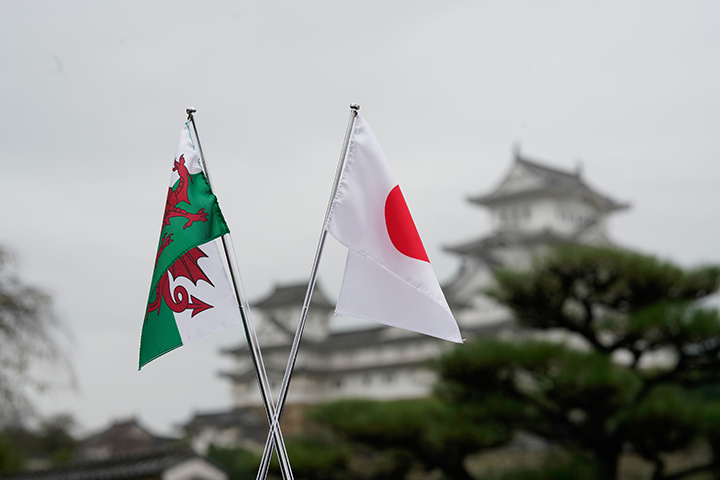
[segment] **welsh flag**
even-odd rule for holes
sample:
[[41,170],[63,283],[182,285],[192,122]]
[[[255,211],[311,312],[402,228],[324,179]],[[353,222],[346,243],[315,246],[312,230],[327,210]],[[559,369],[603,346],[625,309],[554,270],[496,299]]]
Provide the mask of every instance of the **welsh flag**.
[[326,231],[348,248],[345,271],[335,313],[362,318],[455,342],[462,343],[460,331],[440,287],[403,195],[378,141],[364,118],[358,114],[354,124],[343,169],[337,190],[331,204]]
[[149,297],[142,329],[139,359],[139,368],[162,355],[189,342],[237,324],[242,321],[220,237],[230,232],[216,198],[212,192],[199,159],[190,123],[186,123],[182,131],[172,170]]

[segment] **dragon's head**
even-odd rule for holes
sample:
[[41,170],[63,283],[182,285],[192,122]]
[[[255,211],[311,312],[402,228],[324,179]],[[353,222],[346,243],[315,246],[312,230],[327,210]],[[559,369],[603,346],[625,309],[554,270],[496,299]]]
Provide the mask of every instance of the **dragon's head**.
[[184,159],[184,155],[181,155],[178,159],[174,161],[173,171],[177,171],[182,167],[184,167],[185,160]]

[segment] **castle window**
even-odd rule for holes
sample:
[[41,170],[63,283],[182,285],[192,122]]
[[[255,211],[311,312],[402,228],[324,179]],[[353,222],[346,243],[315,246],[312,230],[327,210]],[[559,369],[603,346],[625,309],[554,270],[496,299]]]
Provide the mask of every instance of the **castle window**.
[[509,215],[508,208],[504,207],[500,209],[500,217],[501,221],[505,222],[506,221],[509,219]]
[[531,214],[531,208],[530,204],[522,204],[499,208],[499,214],[500,222],[505,225],[516,225],[522,222],[530,220]]
[[587,212],[568,206],[564,206],[562,207],[558,207],[556,211],[556,216],[560,218],[564,221],[575,224],[580,224],[585,223],[591,220],[591,215]]

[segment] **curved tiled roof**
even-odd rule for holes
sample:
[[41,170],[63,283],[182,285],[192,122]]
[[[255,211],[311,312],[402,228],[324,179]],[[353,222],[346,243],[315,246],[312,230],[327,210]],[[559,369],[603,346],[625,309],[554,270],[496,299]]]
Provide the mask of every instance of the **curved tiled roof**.
[[[250,305],[260,309],[269,309],[290,306],[302,306],[307,290],[307,282],[298,282],[296,283],[282,285],[276,284],[273,291],[266,297]],[[314,288],[313,295],[310,305],[328,310],[333,310],[334,306],[327,298],[320,287],[319,282],[317,282]]]
[[[348,351],[363,349],[372,346],[415,344],[419,342],[437,342],[439,339],[411,332],[404,332],[407,334],[400,336],[383,336],[390,327],[382,325],[377,327],[331,334],[327,339],[317,342],[310,341],[303,345],[304,351],[320,352],[335,351],[339,350]],[[426,358],[408,361],[396,362],[380,362],[350,367],[338,368],[320,366],[300,366],[295,369],[295,373],[311,374],[315,376],[332,376],[340,374],[386,370],[408,367],[416,367],[425,364]],[[484,324],[463,328],[463,334],[470,334],[474,336],[480,336],[493,334],[508,326],[509,320],[499,322]],[[249,382],[255,377],[252,367],[247,367],[243,372],[221,372],[221,376],[240,382]],[[266,363],[267,372],[283,373],[284,369]]]
[[199,457],[187,448],[157,448],[129,455],[113,457],[107,460],[79,462],[63,467],[46,470],[34,471],[10,477],[2,477],[6,480],[110,480],[159,478],[161,473],[185,461]]
[[526,173],[533,177],[532,187],[505,192],[502,187],[507,179],[512,173],[492,192],[488,194],[469,197],[469,201],[483,205],[489,206],[511,199],[542,194],[551,194],[560,196],[584,198],[606,212],[628,208],[629,204],[616,201],[602,194],[590,186],[582,179],[579,171],[571,172],[560,170],[522,157],[516,152],[514,170],[520,168]]

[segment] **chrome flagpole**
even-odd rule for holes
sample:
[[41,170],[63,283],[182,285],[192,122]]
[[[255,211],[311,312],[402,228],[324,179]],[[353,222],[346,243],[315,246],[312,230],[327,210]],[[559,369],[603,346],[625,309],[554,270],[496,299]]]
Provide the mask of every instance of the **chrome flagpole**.
[[[239,307],[246,339],[250,348],[250,352],[268,422],[271,425],[268,438],[277,450],[281,473],[284,480],[294,480],[281,431],[279,427],[273,428],[276,415],[272,396],[266,371],[259,346],[255,327],[250,314],[250,310],[245,293],[241,278],[237,270],[237,260],[234,255],[234,250],[229,232],[221,237],[222,243]],[[212,191],[212,183],[201,145],[194,118],[195,109],[189,107],[186,111],[189,120],[192,124],[198,147],[200,161],[209,185]]]
[[360,108],[359,104],[350,104],[351,111],[330,197],[327,208],[320,237],[312,267],[309,281],[298,324],[291,348],[287,366],[284,375],[273,419],[263,453],[257,480],[266,480],[273,450],[272,433],[279,425],[283,412],[290,382],[296,361],[299,347],[308,314],[310,304],[317,278],[319,265],[327,235],[327,226],[330,210],[338,187],[355,121]]

